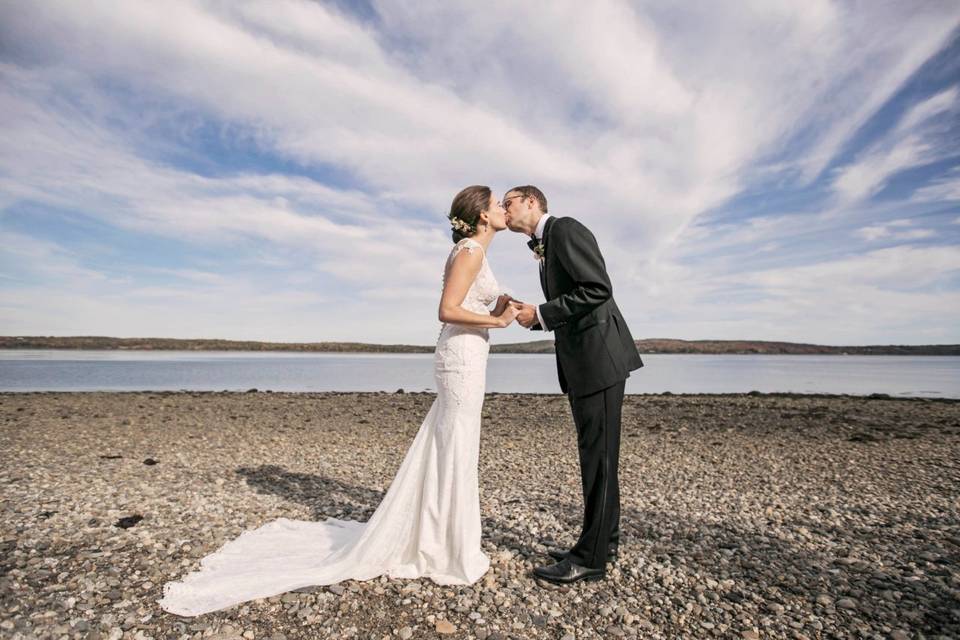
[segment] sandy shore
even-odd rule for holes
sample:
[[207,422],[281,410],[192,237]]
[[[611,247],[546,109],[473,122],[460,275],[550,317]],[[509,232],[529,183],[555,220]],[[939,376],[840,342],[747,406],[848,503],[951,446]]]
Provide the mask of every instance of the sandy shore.
[[0,393],[0,638],[431,638],[449,621],[457,638],[851,638],[960,637],[960,402],[774,395],[627,396],[621,454],[622,554],[605,581],[560,588],[541,587],[529,574],[534,565],[547,562],[546,546],[573,544],[582,510],[573,423],[563,396],[491,395],[486,400],[480,466],[484,546],[493,563],[486,577],[471,587],[441,587],[428,580],[350,582],[291,593],[188,620],[165,613],[156,605],[163,583],[195,568],[199,559],[243,531],[278,517],[317,519],[330,516],[367,520],[384,493],[432,400],[431,394],[176,393]]

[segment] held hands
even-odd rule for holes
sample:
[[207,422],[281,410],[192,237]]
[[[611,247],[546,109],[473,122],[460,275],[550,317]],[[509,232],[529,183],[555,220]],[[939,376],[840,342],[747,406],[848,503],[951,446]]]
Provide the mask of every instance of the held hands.
[[510,307],[517,309],[517,314],[516,318],[518,323],[528,329],[539,322],[536,311],[536,306],[518,301],[511,301]]
[[536,307],[513,298],[507,294],[501,294],[498,298],[492,315],[496,316],[501,322],[501,327],[507,327],[515,320],[525,328],[529,328],[539,323],[536,311]]
[[513,304],[506,304],[504,309],[498,314],[494,314],[499,318],[501,328],[504,328],[508,326],[517,318],[519,311]]

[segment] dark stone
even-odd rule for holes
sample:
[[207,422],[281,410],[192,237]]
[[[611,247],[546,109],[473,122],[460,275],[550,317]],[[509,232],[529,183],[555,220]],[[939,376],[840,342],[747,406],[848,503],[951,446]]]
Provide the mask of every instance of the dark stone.
[[300,588],[292,590],[293,593],[300,593],[311,594],[321,592],[323,587],[316,585],[309,586]]
[[134,526],[142,520],[144,516],[137,514],[131,516],[127,516],[120,518],[114,526],[126,529]]
[[143,464],[150,466],[158,464],[159,461],[152,458],[148,458],[144,460],[143,459]]

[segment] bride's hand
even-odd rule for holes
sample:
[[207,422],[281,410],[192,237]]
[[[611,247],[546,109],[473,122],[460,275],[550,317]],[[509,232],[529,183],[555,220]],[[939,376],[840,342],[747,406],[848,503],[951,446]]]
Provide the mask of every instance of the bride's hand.
[[514,299],[508,294],[503,293],[499,296],[495,305],[492,315],[498,316],[501,315],[506,308]]
[[508,304],[501,314],[497,316],[499,319],[501,328],[504,328],[510,325],[516,318],[520,310],[512,304]]

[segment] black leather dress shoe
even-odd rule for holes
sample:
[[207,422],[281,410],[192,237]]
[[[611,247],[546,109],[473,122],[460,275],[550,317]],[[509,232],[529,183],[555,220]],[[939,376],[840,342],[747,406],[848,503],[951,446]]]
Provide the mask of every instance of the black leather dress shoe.
[[[557,549],[549,549],[547,552],[551,557],[559,562],[567,558],[570,552],[568,551]],[[607,553],[606,562],[610,562],[615,563],[618,557],[618,549],[617,545],[609,545]]]
[[593,581],[605,578],[605,569],[594,569],[581,566],[571,562],[569,559],[565,559],[553,565],[538,567],[534,568],[534,575],[549,582],[560,584],[568,584],[576,582],[580,580],[588,580]]

